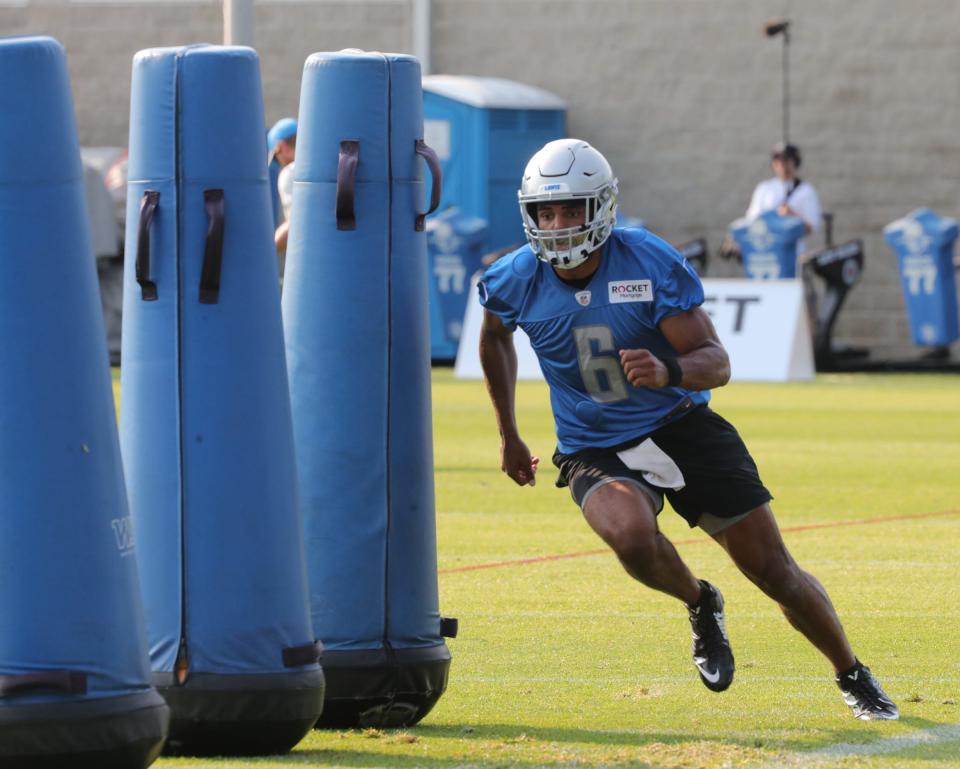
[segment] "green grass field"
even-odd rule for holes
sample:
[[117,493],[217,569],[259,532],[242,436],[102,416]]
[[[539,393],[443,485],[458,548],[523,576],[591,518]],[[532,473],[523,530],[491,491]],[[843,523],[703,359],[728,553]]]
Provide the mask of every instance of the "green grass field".
[[[857,723],[841,700],[827,663],[790,628],[777,609],[738,573],[719,548],[666,509],[660,523],[695,572],[719,585],[727,598],[727,625],[739,666],[732,689],[717,695],[703,688],[689,658],[689,627],[682,605],[632,583],[583,522],[567,491],[554,488],[552,424],[545,385],[522,382],[517,397],[522,432],[530,447],[544,459],[536,488],[518,488],[499,472],[498,439],[483,383],[459,381],[442,368],[434,372],[433,387],[441,610],[460,619],[460,637],[449,642],[454,659],[448,691],[421,725],[407,731],[314,732],[288,756],[264,759],[161,759],[158,767],[277,767],[297,765],[360,767],[637,767],[693,769],[799,767],[955,769],[960,765],[960,567],[960,378],[953,376],[821,376],[815,383],[790,385],[735,384],[716,392],[713,405],[739,428],[759,465],[789,546],[801,564],[816,574],[831,594],[857,651],[902,708],[900,723]],[[519,564],[515,561],[568,554],[572,557]]]

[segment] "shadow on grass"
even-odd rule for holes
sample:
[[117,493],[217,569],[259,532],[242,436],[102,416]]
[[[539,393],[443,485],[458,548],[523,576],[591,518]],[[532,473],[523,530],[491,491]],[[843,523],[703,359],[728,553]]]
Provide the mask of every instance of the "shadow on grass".
[[[361,769],[468,769],[483,769],[551,767],[563,768],[663,769],[680,766],[717,767],[721,766],[774,767],[786,753],[792,760],[833,748],[841,751],[831,758],[842,759],[846,748],[870,754],[869,744],[953,724],[906,715],[899,723],[910,727],[909,732],[888,723],[868,724],[852,720],[834,728],[804,728],[802,722],[779,730],[759,729],[753,734],[746,730],[729,733],[667,732],[620,729],[612,730],[530,726],[521,724],[443,725],[421,725],[408,730],[373,730],[323,731],[312,734],[306,745],[284,756],[195,759],[190,758],[162,759],[158,766],[237,769],[244,767],[273,766],[350,767]],[[910,757],[915,761],[938,760],[934,753],[921,752]],[[903,746],[906,751],[923,748],[922,743]]]
[[[816,735],[823,744],[815,747],[840,743],[863,744],[889,736],[886,722],[865,723],[855,720],[846,713],[838,713],[843,722],[830,729],[819,727],[806,731],[800,722],[790,727],[799,733],[796,739],[764,736],[767,731],[780,732],[763,726],[754,736],[744,733],[720,734],[674,731],[662,733],[644,731],[641,726],[635,730],[625,729],[597,730],[557,727],[539,727],[520,724],[484,724],[475,726],[449,725],[421,725],[410,731],[423,738],[476,739],[514,741],[523,736],[545,742],[571,743],[605,745],[636,746],[655,743],[666,744],[680,744],[691,741],[704,742],[717,742],[745,747],[763,747],[771,745],[797,750],[811,749],[811,737]],[[905,716],[899,721],[917,730],[925,730],[950,724],[917,717]],[[897,729],[896,733],[901,734],[903,730]]]
[[[756,735],[740,734],[669,733],[620,730],[611,731],[554,727],[539,727],[517,724],[451,725],[422,725],[406,732],[376,731],[373,739],[384,741],[382,749],[361,750],[315,747],[299,750],[289,757],[291,762],[366,768],[381,767],[443,769],[455,767],[476,767],[480,769],[495,769],[499,767],[574,766],[634,767],[638,769],[654,769],[677,765],[678,754],[687,746],[700,762],[724,764],[723,756],[710,756],[710,745],[736,752],[743,751],[738,762],[744,765],[766,764],[782,752],[801,754],[841,745],[864,745],[896,735],[908,734],[897,728],[895,732],[885,724],[867,724],[850,719],[849,723],[830,729],[819,728],[805,732],[798,723],[796,738],[768,734],[759,729]],[[400,736],[415,736],[416,740],[444,740],[447,744],[432,743],[430,751],[441,755],[425,755],[423,743],[413,752],[394,752]],[[677,753],[657,758],[624,755],[624,749],[638,749],[655,745],[677,748]],[[615,754],[589,757],[564,754],[564,746],[610,747]],[[904,717],[901,722],[917,730],[933,729],[947,724],[917,717]],[[364,737],[364,732],[346,732],[347,737]]]

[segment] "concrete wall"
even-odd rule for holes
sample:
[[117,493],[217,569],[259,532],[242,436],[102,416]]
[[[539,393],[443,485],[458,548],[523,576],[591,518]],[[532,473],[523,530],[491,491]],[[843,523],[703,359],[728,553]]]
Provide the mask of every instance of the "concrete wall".
[[[143,48],[198,43],[222,43],[223,34],[222,4],[218,1],[170,0],[0,0],[0,35],[45,34],[58,38],[66,48],[71,73],[81,145],[127,145],[131,65],[134,54]],[[296,114],[303,61],[313,52],[355,47],[370,50],[408,50],[410,6],[406,0],[314,0],[287,3],[268,0],[255,5],[257,47],[260,53],[267,124],[282,116]]]
[[[781,135],[781,40],[764,38],[760,24],[773,15],[791,17],[791,138],[805,150],[803,176],[816,184],[826,209],[836,213],[835,239],[864,238],[868,258],[863,282],[854,290],[835,334],[839,341],[870,345],[888,353],[907,352],[910,343],[893,256],[882,241],[881,228],[921,204],[953,217],[960,213],[960,4],[953,0],[924,0],[922,5],[901,0],[620,0],[432,0],[433,73],[495,75],[540,85],[569,102],[569,132],[592,142],[608,156],[621,181],[621,206],[674,241],[704,235],[715,250],[729,221],[743,213],[754,183],[768,174],[768,149]],[[131,57],[143,47],[222,39],[222,16],[219,2],[0,0],[0,34],[45,33],[58,37],[68,48],[82,144],[125,144]],[[302,61],[313,51],[350,47],[411,52],[412,0],[260,0],[256,7],[256,43],[261,55],[267,121],[296,111]],[[713,274],[735,274],[734,265],[715,263]]]

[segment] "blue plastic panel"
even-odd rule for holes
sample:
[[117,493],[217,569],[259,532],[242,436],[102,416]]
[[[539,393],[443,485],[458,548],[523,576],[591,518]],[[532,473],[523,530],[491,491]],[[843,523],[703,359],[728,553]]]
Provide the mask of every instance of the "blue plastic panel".
[[[155,670],[172,671],[180,639],[183,582],[178,566],[183,546],[178,526],[170,526],[169,517],[181,515],[180,413],[179,368],[179,305],[176,158],[176,104],[177,48],[142,50],[133,61],[126,223],[121,382],[124,396],[121,400],[120,433],[130,503],[140,540],[150,544],[140,564],[144,590],[143,596],[151,663]],[[135,262],[138,252],[137,232],[141,202],[146,191],[159,192],[159,203],[149,235],[152,280],[158,285],[157,300],[145,303],[135,277]],[[163,565],[171,564],[172,574]]]

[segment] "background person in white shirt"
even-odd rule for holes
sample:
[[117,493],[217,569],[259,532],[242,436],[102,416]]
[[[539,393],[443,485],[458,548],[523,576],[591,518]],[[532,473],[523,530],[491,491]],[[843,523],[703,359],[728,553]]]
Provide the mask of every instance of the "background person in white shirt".
[[[809,182],[803,181],[797,176],[797,169],[801,166],[802,158],[798,147],[792,144],[776,143],[772,149],[771,162],[774,177],[761,182],[755,188],[745,216],[749,221],[768,211],[775,210],[781,215],[799,217],[804,223],[807,236],[819,230],[822,220],[822,210],[819,198],[815,189]],[[805,250],[805,238],[797,242],[797,255],[802,255]]]

